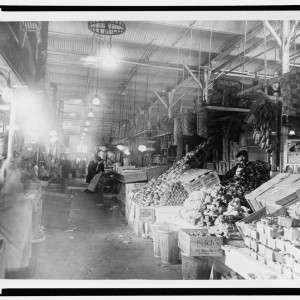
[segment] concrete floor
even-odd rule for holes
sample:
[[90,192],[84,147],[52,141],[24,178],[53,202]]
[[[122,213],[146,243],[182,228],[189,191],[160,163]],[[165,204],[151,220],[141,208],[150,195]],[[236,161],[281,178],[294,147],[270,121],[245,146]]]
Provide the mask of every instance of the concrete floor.
[[[103,206],[100,194],[88,194],[79,190],[75,190],[74,199],[72,204],[69,222],[69,228],[66,230],[61,230],[51,229],[45,230],[46,240],[42,243],[35,274],[35,279],[56,279],[60,280],[65,279],[90,279],[94,280],[101,279],[135,279],[158,280],[182,280],[181,265],[165,265],[158,259],[153,257],[153,242],[149,239],[137,238],[132,231],[126,224],[124,216],[118,211],[112,211],[108,208]],[[77,186],[81,183],[77,179]]]

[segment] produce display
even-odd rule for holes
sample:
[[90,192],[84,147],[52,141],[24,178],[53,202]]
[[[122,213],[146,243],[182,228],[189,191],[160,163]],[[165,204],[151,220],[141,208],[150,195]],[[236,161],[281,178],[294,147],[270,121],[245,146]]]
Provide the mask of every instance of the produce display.
[[271,153],[273,151],[276,138],[272,137],[271,133],[273,125],[276,121],[276,112],[270,101],[266,99],[264,104],[258,106],[254,113],[255,118],[253,120],[252,124],[254,128],[254,132],[253,136],[255,144],[259,145],[261,150],[264,150]]
[[195,191],[189,194],[189,196],[184,203],[181,212],[182,217],[188,222],[198,227],[210,227],[214,226],[214,230],[219,234],[228,237],[238,234],[237,228],[232,225],[237,221],[249,215],[251,211],[245,198],[246,194],[254,190],[269,179],[269,173],[263,162],[255,161],[257,162],[248,162],[238,176],[234,176],[229,180],[215,185],[211,188],[203,188],[199,191]]
[[205,142],[200,145],[193,151],[187,153],[182,159],[177,162],[170,168],[156,179],[152,179],[147,183],[143,189],[139,190],[133,194],[132,199],[135,203],[141,206],[179,206],[183,204],[188,195],[182,184],[179,180],[183,172],[192,172],[192,170],[185,169],[186,165],[185,165],[188,160],[204,147],[208,144]]
[[229,194],[234,197],[238,197],[241,201],[242,205],[249,206],[245,198],[245,195],[251,192],[256,189],[264,183],[270,179],[269,170],[262,161],[255,161],[253,162],[247,162],[244,167],[241,171],[239,176],[234,176],[230,179],[222,183],[222,190],[224,195]]

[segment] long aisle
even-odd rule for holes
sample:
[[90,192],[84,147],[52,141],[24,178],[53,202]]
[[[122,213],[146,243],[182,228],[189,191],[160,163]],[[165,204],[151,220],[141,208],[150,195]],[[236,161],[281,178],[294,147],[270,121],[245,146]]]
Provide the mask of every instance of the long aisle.
[[113,211],[108,208],[103,206],[100,194],[87,194],[77,189],[75,193],[70,215],[69,226],[68,230],[60,230],[52,229],[45,230],[46,238],[40,253],[36,270],[36,279],[90,279],[94,280],[101,279],[120,279],[177,280],[182,279],[181,272],[181,265],[165,265],[158,259],[153,257],[153,244],[151,240],[139,238],[135,237],[132,231],[126,224],[125,219],[119,211]]

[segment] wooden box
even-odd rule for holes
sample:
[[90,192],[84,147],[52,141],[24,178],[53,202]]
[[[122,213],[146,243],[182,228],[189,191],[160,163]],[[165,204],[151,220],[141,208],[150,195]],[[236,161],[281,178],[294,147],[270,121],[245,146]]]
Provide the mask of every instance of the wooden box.
[[294,266],[294,260],[292,256],[290,255],[284,255],[285,266],[289,268],[292,268],[293,270]]
[[259,239],[259,235],[256,229],[252,228],[250,230],[250,237],[255,240],[258,240]]
[[279,263],[283,263],[284,261],[284,257],[283,252],[279,251],[275,251],[277,252],[274,252],[275,261]]
[[280,274],[284,273],[283,272],[283,268],[281,263],[275,262],[274,266],[274,270]]
[[263,256],[267,255],[266,254],[266,246],[262,244],[257,245],[259,246],[259,254]]
[[196,190],[200,190],[203,187],[209,188],[221,181],[220,180],[218,174],[217,175],[216,171],[213,171],[206,175],[203,175],[200,177],[193,180],[192,181],[185,184],[185,189],[186,189],[188,193],[190,193]]
[[291,205],[299,200],[298,194],[300,194],[300,174],[293,174],[281,173],[265,183],[255,190],[247,195],[246,194],[246,198],[253,210],[256,211],[263,207],[265,205],[274,205],[287,206]]
[[293,246],[292,250],[290,254],[293,255],[296,260],[300,260],[300,248],[298,247]]
[[136,206],[135,216],[137,220],[147,221],[150,222],[154,222],[155,220],[155,211],[154,207],[148,206],[150,207],[142,207]]
[[277,237],[276,240],[276,248],[284,252],[286,251],[285,246],[286,244],[284,239],[282,238],[284,237]]
[[180,229],[178,236],[178,245],[181,250],[188,256],[222,256],[224,251],[220,248],[223,244],[223,237],[209,237],[204,236],[204,237],[191,236],[189,233],[200,231],[206,234],[207,230],[205,229]]
[[294,247],[292,243],[290,241],[286,240],[285,243],[285,249],[286,253],[292,253],[294,249]]
[[288,228],[296,227],[299,226],[299,220],[292,218],[285,217],[279,216],[278,219],[278,225],[281,226]]
[[266,257],[268,260],[275,261],[275,259],[274,250],[270,248],[266,247],[266,252],[265,250],[266,256]]
[[258,259],[258,253],[253,251],[250,251],[250,256],[256,260]]
[[259,244],[256,240],[252,239],[251,239],[250,243],[250,247],[253,251],[258,252],[259,250]]
[[245,246],[249,248],[251,248],[251,238],[247,237],[245,237],[244,240]]
[[267,236],[264,234],[260,234],[259,237],[259,242],[264,245],[267,245]]
[[258,254],[257,257],[257,259],[260,263],[265,264],[266,262],[266,260],[265,256]]
[[264,227],[265,229],[264,224],[260,223],[262,222],[257,222],[257,232],[260,234],[258,235],[265,234],[265,232]]
[[287,240],[291,241],[295,239],[300,238],[300,228],[284,228],[284,238]]
[[220,161],[219,164],[219,174],[222,175],[226,174],[229,171],[230,163],[225,161]]

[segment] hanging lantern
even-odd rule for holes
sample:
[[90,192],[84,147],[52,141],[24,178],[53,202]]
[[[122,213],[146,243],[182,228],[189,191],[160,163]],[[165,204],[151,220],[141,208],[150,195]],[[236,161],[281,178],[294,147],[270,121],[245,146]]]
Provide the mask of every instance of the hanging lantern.
[[102,35],[118,35],[123,34],[126,30],[126,26],[124,22],[118,21],[89,21],[88,24],[88,29],[94,33]]

